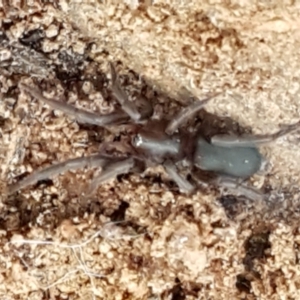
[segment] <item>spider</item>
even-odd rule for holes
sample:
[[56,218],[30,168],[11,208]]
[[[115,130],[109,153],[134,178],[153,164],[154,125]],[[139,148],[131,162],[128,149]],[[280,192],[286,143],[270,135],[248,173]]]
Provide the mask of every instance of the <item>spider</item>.
[[[37,182],[70,170],[87,167],[101,167],[101,173],[92,180],[88,193],[92,193],[100,184],[119,175],[135,171],[143,171],[148,166],[159,164],[163,166],[167,174],[177,185],[181,192],[189,194],[194,192],[201,179],[197,178],[194,184],[179,172],[178,169],[187,168],[190,174],[195,174],[194,170],[210,171],[217,176],[209,182],[215,185],[232,189],[250,199],[257,199],[263,197],[262,192],[244,185],[241,181],[247,179],[259,171],[262,167],[264,160],[256,145],[270,142],[289,133],[298,129],[300,122],[285,127],[273,134],[259,135],[245,135],[241,136],[229,135],[215,135],[208,141],[197,128],[193,130],[182,129],[182,125],[195,116],[207,103],[220,94],[215,94],[200,101],[195,101],[180,110],[171,121],[150,119],[153,113],[152,105],[143,99],[135,102],[130,101],[122,88],[114,66],[110,63],[111,79],[111,89],[121,108],[119,111],[106,115],[101,115],[76,108],[69,104],[44,97],[39,89],[22,83],[19,85],[21,89],[33,97],[47,104],[54,109],[60,110],[66,114],[76,118],[78,122],[109,128],[109,126],[120,124],[131,124],[133,129],[133,135],[130,142],[125,145],[118,142],[104,143],[97,154],[90,156],[71,159],[58,163],[37,171],[25,178],[9,186],[9,194],[14,193]],[[121,156],[110,151],[117,147],[122,148],[123,152]]]

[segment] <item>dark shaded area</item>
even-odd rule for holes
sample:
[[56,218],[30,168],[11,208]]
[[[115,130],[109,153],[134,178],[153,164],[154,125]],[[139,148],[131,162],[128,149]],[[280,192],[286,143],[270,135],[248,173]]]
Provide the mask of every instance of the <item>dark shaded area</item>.
[[107,77],[107,75],[102,72],[100,72],[97,66],[98,65],[95,65],[91,67],[93,68],[89,68],[85,71],[87,71],[85,75],[87,80],[89,80],[92,84],[95,89],[96,90],[101,92],[102,94],[103,92],[104,97],[107,97],[108,91],[106,91],[109,81]]
[[251,290],[251,281],[248,279],[247,279],[245,275],[241,274],[238,274],[236,280],[236,288],[241,292],[245,292],[249,294],[250,294]]
[[175,278],[175,285],[170,289],[163,292],[161,296],[162,299],[182,300],[189,299],[198,299],[199,297],[199,291],[201,294],[201,291],[206,289],[207,287],[204,285],[199,283],[193,282],[181,282],[179,278]]
[[83,130],[85,130],[87,132],[89,141],[93,144],[98,145],[99,145],[104,141],[104,137],[106,130],[102,128],[97,127],[99,126],[84,124],[78,124],[80,129]]
[[35,186],[38,187],[42,187],[40,186],[45,187],[54,185],[53,184],[53,180],[51,179],[43,179],[45,180],[41,180],[37,182]]
[[186,294],[184,288],[183,288],[181,283],[179,279],[177,277],[175,280],[175,284],[172,288],[172,289],[165,291],[162,296],[162,299],[181,300],[185,300],[186,298]]
[[246,255],[243,261],[243,265],[244,264],[247,271],[253,271],[254,263],[254,259],[260,260],[264,259],[266,257],[265,255],[265,251],[270,248],[271,248],[271,243],[270,245],[269,238],[270,232],[268,231],[266,232],[258,233],[249,237],[245,243],[244,247],[246,251]]
[[[3,32],[8,31],[14,24],[13,20],[7,19],[9,20],[4,20],[6,21],[2,22],[2,28]],[[7,41],[8,40],[6,34],[4,33],[6,37]]]
[[217,200],[220,202],[224,209],[228,218],[230,219],[234,218],[237,214],[238,213],[237,209],[238,199],[235,197],[231,195],[227,196],[223,196]]
[[0,116],[0,127],[4,126],[5,122],[6,119]]
[[0,43],[5,42],[3,41],[8,41],[8,38],[5,32],[0,30]]
[[126,211],[129,207],[129,204],[123,200],[122,199],[118,209],[114,211],[110,217],[112,222],[116,222],[125,220]]
[[58,56],[58,57],[60,64],[56,65],[55,72],[57,79],[61,81],[66,88],[68,90],[72,90],[72,86],[71,86],[73,83],[73,87],[77,82],[77,84],[82,81],[83,71],[82,69],[85,56],[74,53],[72,49],[67,50],[69,51],[61,51]]
[[171,295],[171,300],[185,300],[186,298],[185,292],[184,291],[181,286],[182,285],[176,285],[171,291],[172,297]]
[[9,197],[5,204],[5,209],[0,212],[0,228],[6,230],[8,233],[13,231],[17,231],[22,233],[26,232],[29,228],[29,224],[33,222],[35,223],[37,218],[40,213],[40,209],[38,203],[31,202],[29,201],[21,195],[13,195]]
[[59,7],[58,4],[58,0],[42,0],[40,1],[44,4],[48,4],[50,3],[54,6],[52,7],[58,8]]
[[224,209],[227,217],[232,220],[233,220],[243,211],[245,206],[245,202],[242,198],[236,197],[232,195],[226,195],[217,199],[220,203]]
[[39,28],[37,29],[31,30],[27,32],[24,32],[22,36],[19,39],[20,43],[33,49],[38,52],[42,52],[41,46],[42,48],[42,42],[45,36],[44,30],[43,30]]
[[143,256],[137,255],[133,255],[135,254],[130,253],[129,257],[128,268],[132,270],[139,270],[145,263],[145,257]]
[[261,262],[266,258],[266,250],[271,247],[269,240],[270,231],[265,231],[263,232],[259,232],[249,237],[246,241],[244,245],[246,254],[243,260],[243,263],[245,267],[245,273],[237,275],[236,282],[236,286],[239,291],[244,292],[251,294],[251,282],[259,280],[260,282],[261,278],[260,273],[255,269],[254,260]]
[[181,207],[180,206],[180,211],[184,214],[187,220],[193,221],[194,219],[194,209],[192,205],[190,204],[186,205],[185,205]]

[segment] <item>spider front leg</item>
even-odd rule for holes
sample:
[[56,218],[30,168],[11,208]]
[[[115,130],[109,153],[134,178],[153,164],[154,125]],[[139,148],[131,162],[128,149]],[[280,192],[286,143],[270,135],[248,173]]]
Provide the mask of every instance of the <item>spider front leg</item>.
[[122,111],[105,115],[100,115],[96,113],[89,112],[75,107],[67,103],[44,97],[39,89],[35,88],[36,87],[31,87],[23,83],[18,86],[33,97],[47,104],[54,109],[57,109],[74,118],[79,122],[85,124],[97,125],[103,127],[124,121],[128,119],[128,116]]
[[112,86],[111,88],[114,95],[121,106],[121,107],[133,121],[137,123],[143,119],[147,118],[152,115],[153,111],[153,107],[152,106],[147,100],[142,97],[139,98],[138,101],[140,105],[140,110],[139,112],[139,107],[129,100],[128,97],[125,92],[122,88],[117,74],[113,64],[111,63],[110,62],[110,66]]
[[195,116],[195,114],[199,112],[211,99],[219,95],[221,93],[216,93],[211,96],[204,99],[203,100],[194,102],[186,107],[180,110],[178,114],[174,117],[172,121],[170,121],[166,129],[166,133],[170,135],[174,133],[179,127],[190,119]]
[[33,97],[47,104],[54,109],[57,109],[72,117],[74,117],[78,122],[86,124],[97,125],[103,127],[116,124],[128,120],[129,116],[133,121],[137,122],[149,117],[153,112],[153,108],[151,104],[145,99],[141,96],[138,100],[139,107],[134,104],[135,103],[129,101],[127,95],[121,87],[118,77],[114,68],[113,64],[110,64],[111,69],[112,83],[112,90],[117,100],[121,106],[122,110],[117,112],[105,115],[101,115],[80,109],[77,108],[67,103],[48,98],[43,96],[42,92],[37,88],[29,86],[23,83],[18,86]]

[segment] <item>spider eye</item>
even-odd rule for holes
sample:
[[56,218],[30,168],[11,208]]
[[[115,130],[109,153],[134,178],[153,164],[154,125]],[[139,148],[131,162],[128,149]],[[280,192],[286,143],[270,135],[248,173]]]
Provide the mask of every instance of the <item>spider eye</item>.
[[143,140],[140,134],[136,135],[133,139],[133,144],[134,146],[139,147],[143,144]]

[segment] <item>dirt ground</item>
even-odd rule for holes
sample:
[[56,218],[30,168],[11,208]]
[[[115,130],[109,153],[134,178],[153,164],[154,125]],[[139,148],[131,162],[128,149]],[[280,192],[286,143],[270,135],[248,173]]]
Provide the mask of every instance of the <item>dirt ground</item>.
[[300,170],[299,131],[260,148],[269,165],[266,171],[250,178],[248,184],[264,192],[267,199],[255,201],[209,186],[201,188],[191,196],[183,195],[160,167],[149,168],[145,173],[123,175],[100,186],[94,195],[86,196],[89,185],[97,169],[76,170],[39,182],[11,195],[7,194],[7,187],[39,168],[68,159],[96,153],[102,143],[127,138],[126,130],[116,132],[82,124],[22,92],[17,86],[21,82],[37,86],[51,96],[88,110],[105,114],[114,110],[116,103],[110,88],[108,62],[113,62],[120,74],[122,85],[131,99],[141,95],[153,104],[156,112],[168,120],[185,104],[187,91],[198,98],[213,92],[223,92],[205,107],[197,120],[213,127],[215,122],[230,121],[236,133],[251,132],[257,134],[276,132],[281,124],[291,124],[300,120],[300,104],[298,98],[300,74],[299,29],[300,2],[296,1],[198,1],[194,0],[168,1],[101,1],[49,0],[13,1],[3,0],[0,6],[0,300],[19,299],[173,299],[259,299],[263,300],[300,299],[299,254]]

